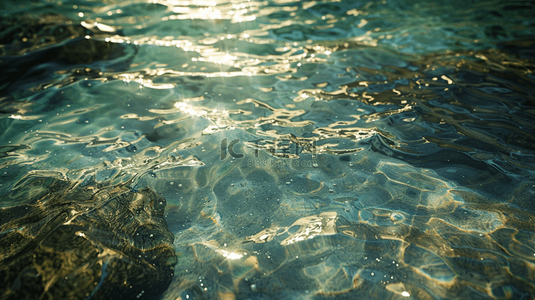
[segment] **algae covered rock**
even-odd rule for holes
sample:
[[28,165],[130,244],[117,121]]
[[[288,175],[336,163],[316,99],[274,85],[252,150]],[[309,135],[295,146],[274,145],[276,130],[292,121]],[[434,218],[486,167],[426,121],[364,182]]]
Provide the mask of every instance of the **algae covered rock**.
[[0,299],[157,299],[168,286],[172,279],[177,261],[173,245],[174,237],[168,230],[163,214],[167,201],[148,187],[138,191],[129,189],[125,183],[103,187],[96,184],[86,184],[48,177],[31,177],[16,187],[4,200],[2,205],[11,205],[0,209]]

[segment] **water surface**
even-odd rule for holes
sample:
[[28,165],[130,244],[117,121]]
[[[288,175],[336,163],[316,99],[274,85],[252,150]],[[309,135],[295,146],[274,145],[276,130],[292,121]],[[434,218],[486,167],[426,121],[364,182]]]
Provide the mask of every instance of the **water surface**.
[[[531,299],[535,293],[535,87],[534,64],[535,5],[528,1],[242,1],[105,1],[5,1],[1,4],[0,89],[0,192],[4,195],[26,189],[29,196],[39,194],[23,183],[42,176],[97,186],[126,185],[135,193],[148,186],[168,200],[164,218],[173,237],[177,261],[173,277],[161,299]],[[4,211],[22,204],[5,196],[0,205]],[[33,228],[12,228],[2,223],[2,234]],[[150,290],[137,296],[150,299]]]

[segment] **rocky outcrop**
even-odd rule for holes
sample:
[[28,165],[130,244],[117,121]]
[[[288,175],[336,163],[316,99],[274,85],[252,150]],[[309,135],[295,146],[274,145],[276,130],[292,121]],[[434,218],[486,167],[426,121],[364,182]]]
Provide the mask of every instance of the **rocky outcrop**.
[[170,283],[174,274],[174,267],[177,262],[173,244],[174,236],[168,230],[164,215],[166,200],[148,188],[138,191],[129,189],[126,184],[121,184],[103,187],[96,184],[86,184],[48,177],[32,177],[20,184],[3,200],[3,204],[12,206],[0,209],[0,299],[157,299]]
[[[106,31],[101,31],[98,27],[93,25],[84,27],[79,23],[57,14],[35,16],[31,15],[17,15],[0,17],[0,67],[3,71],[0,75],[0,94],[4,93],[8,95],[15,91],[10,87],[21,85],[40,77],[40,82],[49,79],[52,74],[72,74],[71,78],[65,78],[61,85],[70,84],[75,81],[90,78],[102,78],[107,76],[106,72],[115,71],[123,71],[129,68],[131,61],[137,52],[137,48],[134,44],[107,42],[106,38],[121,36],[121,32],[111,27]],[[100,66],[96,68],[90,64],[107,60],[105,67]]]

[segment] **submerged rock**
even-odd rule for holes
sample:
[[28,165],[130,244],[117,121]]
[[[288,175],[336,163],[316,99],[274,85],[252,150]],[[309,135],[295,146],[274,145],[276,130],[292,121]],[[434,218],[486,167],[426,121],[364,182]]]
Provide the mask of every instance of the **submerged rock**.
[[[120,44],[108,43],[101,40],[114,35],[121,35],[121,31],[116,31],[113,27],[107,26],[105,31],[100,30],[98,26],[90,25],[84,22],[79,23],[59,14],[29,15],[14,14],[16,15],[0,17],[0,56],[28,55],[39,50],[55,47],[49,51],[40,53],[44,60],[63,59],[69,63],[89,63],[93,61],[110,59],[123,55]],[[96,40],[86,38],[86,37],[98,38]]]
[[157,299],[168,286],[174,274],[174,267],[177,262],[173,244],[175,236],[168,230],[164,215],[166,200],[149,188],[137,191],[131,190],[125,183],[104,187],[93,184],[82,186],[82,183],[47,177],[31,177],[17,187],[4,200],[3,205],[13,205],[0,210],[0,299]]
[[[0,93],[4,92],[8,95],[14,93],[17,86],[28,84],[35,89],[31,84],[34,80],[47,82],[44,86],[49,84],[52,74],[60,75],[71,74],[60,83],[61,86],[89,78],[102,78],[108,76],[114,76],[104,73],[115,71],[123,71],[128,69],[133,58],[137,52],[137,46],[132,44],[108,42],[110,37],[120,37],[122,32],[110,26],[106,26],[104,31],[95,25],[71,20],[59,14],[31,15],[17,15],[0,17],[0,67],[3,71],[0,75]],[[94,62],[107,62],[97,66],[92,66]]]

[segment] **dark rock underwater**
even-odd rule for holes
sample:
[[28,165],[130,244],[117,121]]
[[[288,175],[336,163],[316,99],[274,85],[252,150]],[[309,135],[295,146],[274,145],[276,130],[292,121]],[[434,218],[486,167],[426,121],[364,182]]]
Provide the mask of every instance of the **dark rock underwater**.
[[0,299],[136,299],[157,299],[172,280],[176,258],[173,245],[174,237],[168,229],[163,214],[167,201],[148,187],[139,191],[132,190],[124,184],[105,186],[75,182],[49,177],[33,177],[25,180],[3,201],[18,205],[0,209],[0,252]]

